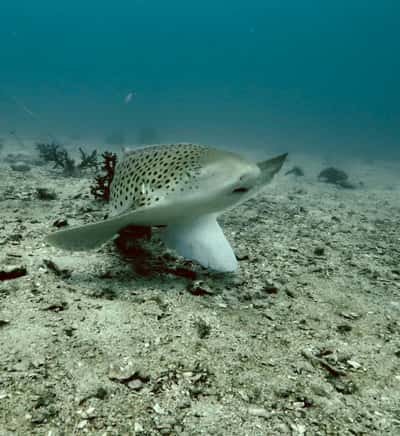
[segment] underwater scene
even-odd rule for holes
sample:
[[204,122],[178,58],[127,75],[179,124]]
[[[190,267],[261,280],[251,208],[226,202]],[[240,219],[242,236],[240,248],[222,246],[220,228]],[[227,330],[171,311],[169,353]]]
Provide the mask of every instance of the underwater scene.
[[214,435],[223,436],[400,435],[400,3],[394,1],[238,0],[225,1],[141,0],[91,1],[1,0],[0,13],[0,436],[23,435],[67,436],[72,435]]

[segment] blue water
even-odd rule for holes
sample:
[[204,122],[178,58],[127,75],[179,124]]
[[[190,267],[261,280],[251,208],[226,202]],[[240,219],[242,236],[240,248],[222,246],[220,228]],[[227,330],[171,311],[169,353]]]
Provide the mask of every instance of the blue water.
[[[122,133],[128,143],[136,143],[142,128],[151,128],[159,141],[175,140],[279,150],[332,150],[351,154],[393,155],[400,150],[400,2],[392,0],[285,0],[204,0],[200,1],[166,0],[95,1],[0,0],[0,134],[15,129],[22,136],[51,134],[56,137],[91,138],[103,143],[111,132]],[[124,101],[130,92],[133,99]]]

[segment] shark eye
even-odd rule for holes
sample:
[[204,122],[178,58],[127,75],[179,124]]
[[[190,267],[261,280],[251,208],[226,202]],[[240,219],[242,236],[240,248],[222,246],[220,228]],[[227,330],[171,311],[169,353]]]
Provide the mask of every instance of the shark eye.
[[248,192],[248,188],[240,187],[241,188],[237,188],[232,191],[234,193],[244,193]]

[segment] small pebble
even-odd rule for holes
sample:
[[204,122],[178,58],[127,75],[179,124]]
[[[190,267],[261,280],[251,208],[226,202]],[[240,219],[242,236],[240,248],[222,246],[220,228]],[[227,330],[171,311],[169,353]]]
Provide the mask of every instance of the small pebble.
[[316,247],[314,250],[314,254],[317,256],[323,256],[325,253],[325,249],[322,247]]
[[337,326],[337,330],[338,332],[344,334],[342,333],[347,333],[351,331],[352,330],[352,326],[347,324],[342,324]]
[[144,384],[140,379],[135,379],[131,381],[126,385],[132,390],[139,390],[143,388]]
[[68,225],[68,221],[65,219],[61,219],[61,218],[57,220],[53,223],[53,226],[59,228],[64,227]]
[[214,294],[213,290],[205,283],[202,281],[194,281],[187,286],[187,290],[193,295],[198,296],[206,295],[210,295]]
[[16,163],[11,165],[12,170],[18,172],[28,172],[32,169],[31,168],[28,164],[22,162],[18,162]]
[[278,292],[278,288],[274,285],[272,284],[268,284],[264,286],[262,290],[266,293],[269,294],[277,294]]
[[353,360],[349,360],[348,359],[347,364],[350,366],[355,369],[357,369],[361,368],[361,364]]
[[87,421],[86,420],[82,420],[77,424],[76,428],[77,426],[77,429],[82,429],[87,425]]
[[[126,361],[121,363],[117,362],[110,364],[108,376],[111,380],[117,381],[121,383],[130,383],[135,380],[138,380],[144,383],[149,381],[150,377],[144,371],[131,361]],[[133,384],[132,386],[138,386]]]
[[133,378],[136,373],[137,369],[131,360],[127,362],[119,363],[114,363],[110,364],[108,377],[112,380],[115,380],[121,382],[127,381]]
[[134,424],[134,429],[135,433],[143,432],[144,430],[143,426],[140,423],[136,422]]
[[164,411],[158,403],[156,403],[155,405],[154,403],[153,409],[157,414],[162,415],[165,413]]
[[41,200],[53,200],[57,199],[57,195],[55,191],[47,188],[37,188],[36,191],[37,198]]
[[265,409],[260,407],[249,407],[248,409],[248,413],[253,416],[262,417],[267,419],[270,418],[271,414]]
[[196,324],[197,333],[200,339],[203,339],[209,336],[211,332],[211,326],[204,320],[200,318],[196,321],[195,325]]

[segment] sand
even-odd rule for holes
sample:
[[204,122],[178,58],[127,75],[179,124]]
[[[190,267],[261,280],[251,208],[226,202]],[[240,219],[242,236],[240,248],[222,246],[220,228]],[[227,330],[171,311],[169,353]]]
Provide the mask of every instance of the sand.
[[[241,267],[236,274],[215,274],[172,256],[156,238],[143,244],[150,253],[146,269],[140,269],[140,262],[120,253],[112,242],[94,252],[68,253],[47,246],[42,240],[58,220],[67,220],[70,225],[95,221],[105,216],[106,206],[89,196],[92,174],[81,178],[66,178],[49,165],[35,166],[27,173],[14,171],[0,158],[0,271],[4,272],[0,285],[0,435],[241,435],[400,435],[400,164],[395,162],[347,160],[333,163],[346,170],[358,187],[351,191],[317,181],[317,173],[330,162],[318,157],[294,155],[266,192],[224,215],[220,221],[239,258]],[[39,200],[35,190],[41,186],[56,190],[56,200]],[[306,177],[284,176],[284,172],[294,164],[302,166]],[[184,276],[151,270],[151,266],[163,264]],[[197,273],[196,279],[187,276],[186,269]],[[10,280],[10,274],[22,276]]]

